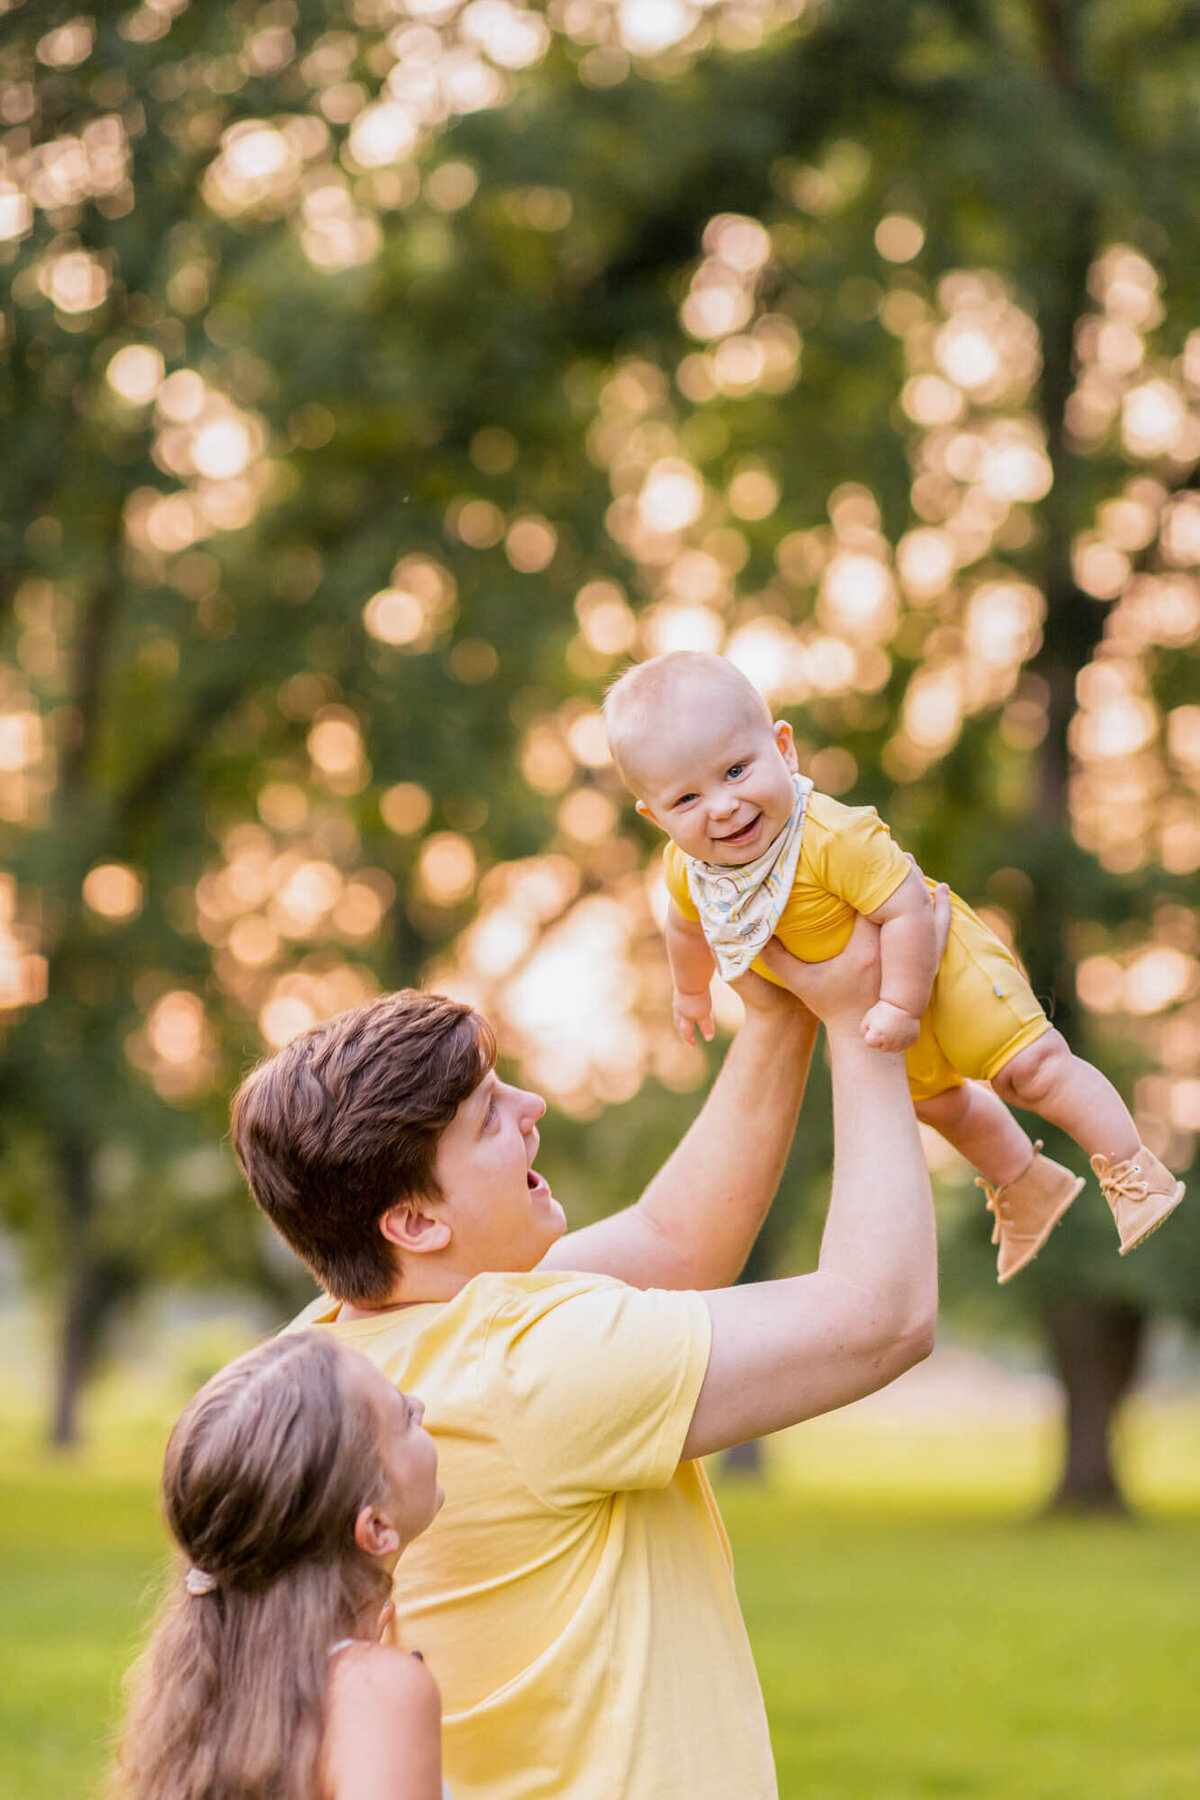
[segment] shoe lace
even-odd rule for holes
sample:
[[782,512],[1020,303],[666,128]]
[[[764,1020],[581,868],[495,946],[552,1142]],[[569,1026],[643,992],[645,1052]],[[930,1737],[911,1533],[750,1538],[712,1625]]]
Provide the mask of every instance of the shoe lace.
[[[974,1185],[985,1193],[987,1210],[993,1214],[994,1223],[991,1240],[993,1246],[1000,1243],[1002,1224],[1009,1222],[1003,1197],[1007,1187],[990,1184],[982,1175],[977,1175]],[[1033,1167],[1043,1147],[1043,1140],[1037,1140],[1033,1147],[1034,1155],[1030,1168]]]
[[1102,1172],[1098,1171],[1099,1182],[1106,1197],[1112,1204],[1119,1200],[1138,1202],[1146,1200],[1149,1190],[1149,1184],[1137,1161],[1130,1159],[1123,1162],[1111,1164]]
[[993,1247],[999,1243],[1001,1234],[1001,1218],[1002,1206],[1001,1197],[1002,1189],[989,1183],[983,1176],[976,1176],[974,1185],[986,1194],[986,1209],[991,1212],[994,1220],[991,1241]]

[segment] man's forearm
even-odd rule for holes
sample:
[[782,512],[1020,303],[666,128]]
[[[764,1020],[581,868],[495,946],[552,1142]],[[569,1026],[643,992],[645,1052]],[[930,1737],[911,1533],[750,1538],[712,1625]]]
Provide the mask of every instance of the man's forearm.
[[709,1364],[683,1455],[705,1455],[851,1402],[892,1380],[931,1349],[936,1312],[936,1258],[931,1197],[901,1056],[873,1051],[845,1029],[831,1041],[835,1127],[835,1167],[831,1203],[817,1272],[706,1293],[713,1331]]
[[774,1006],[761,1016],[750,1010],[701,1112],[675,1152],[647,1187],[636,1207],[678,1258],[678,1276],[657,1285],[703,1288],[727,1285],[739,1276],[778,1187],[799,1114],[817,1031],[816,1021],[802,1007]]
[[914,1111],[908,1100],[903,1057],[871,1050],[854,1034],[843,1031],[830,1037],[835,1155],[832,1195],[819,1257],[819,1269],[878,1300],[882,1296],[903,1315],[910,1305],[917,1316],[936,1303],[936,1250],[930,1189]]

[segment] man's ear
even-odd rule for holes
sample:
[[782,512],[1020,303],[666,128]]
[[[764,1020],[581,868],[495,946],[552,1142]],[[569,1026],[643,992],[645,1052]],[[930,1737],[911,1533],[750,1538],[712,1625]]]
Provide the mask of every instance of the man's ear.
[[452,1234],[450,1223],[442,1214],[424,1210],[422,1203],[418,1198],[406,1198],[389,1209],[380,1217],[379,1228],[386,1239],[404,1254],[425,1254],[440,1251],[449,1244]]
[[774,728],[775,740],[780,753],[791,773],[799,773],[798,758],[794,741],[793,729],[788,722],[780,720],[775,723]]
[[638,799],[635,803],[635,810],[639,816],[645,819],[662,831],[666,829],[645,804],[645,803]]
[[384,1556],[399,1551],[402,1546],[399,1533],[373,1506],[366,1504],[359,1509],[355,1519],[353,1534],[357,1547],[369,1556]]

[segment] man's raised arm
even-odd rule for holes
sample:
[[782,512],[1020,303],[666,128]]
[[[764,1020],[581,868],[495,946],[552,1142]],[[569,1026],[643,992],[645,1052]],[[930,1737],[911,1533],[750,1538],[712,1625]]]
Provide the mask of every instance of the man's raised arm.
[[[936,1245],[930,1188],[901,1054],[870,1049],[859,1036],[863,991],[852,957],[855,939],[843,957],[814,968],[786,966],[787,953],[774,940],[767,950],[773,967],[795,979],[826,1023],[832,1071],[835,1149],[833,1188],[817,1271],[805,1276],[718,1290],[704,1295],[712,1320],[711,1357],[682,1455],[702,1456],[840,1406],[888,1383],[932,1349],[937,1305]],[[876,929],[860,919],[856,939]]]
[[542,1267],[613,1275],[638,1288],[705,1289],[732,1283],[739,1275],[776,1192],[799,1114],[817,1029],[816,1019],[792,994],[751,973],[738,984],[747,1013],[702,1110],[680,1144],[632,1207],[562,1238],[545,1257]]

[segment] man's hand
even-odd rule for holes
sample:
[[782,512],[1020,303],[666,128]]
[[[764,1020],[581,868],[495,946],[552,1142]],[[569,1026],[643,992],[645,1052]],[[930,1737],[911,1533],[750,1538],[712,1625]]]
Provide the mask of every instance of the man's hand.
[[840,1028],[857,1033],[864,1015],[878,998],[880,973],[879,929],[859,914],[847,945],[839,955],[823,962],[807,963],[794,956],[773,936],[760,953],[761,960],[779,980],[831,1030]]
[[694,1032],[698,1024],[703,1041],[712,1042],[715,1032],[710,992],[707,988],[701,992],[685,993],[677,989],[673,993],[672,1014],[676,1030],[685,1043],[692,1047],[695,1041]]
[[905,1051],[916,1039],[919,1032],[919,1021],[902,1008],[881,998],[863,1017],[860,1029],[862,1037],[869,1047],[888,1052]]

